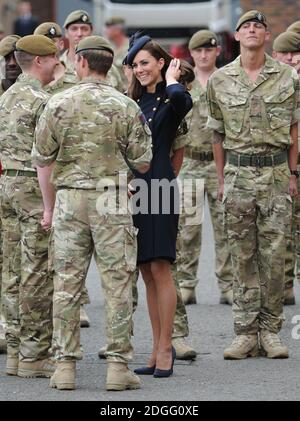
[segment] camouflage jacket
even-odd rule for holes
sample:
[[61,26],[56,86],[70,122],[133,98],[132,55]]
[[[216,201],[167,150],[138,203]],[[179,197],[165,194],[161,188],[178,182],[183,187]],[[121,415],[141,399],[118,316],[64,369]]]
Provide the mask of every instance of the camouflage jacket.
[[274,60],[267,54],[265,64],[255,83],[251,81],[241,66],[240,57],[231,63],[216,71],[209,80],[207,92],[209,111],[208,127],[226,135],[223,145],[225,150],[233,150],[238,153],[255,154],[267,154],[286,149],[291,145],[290,126],[300,119],[300,111],[299,78],[295,70],[291,67]]
[[129,46],[129,42],[127,41],[123,46],[117,49],[115,49],[114,58],[114,64],[120,75],[122,81],[123,87],[123,89],[124,93],[127,88],[128,83],[127,79],[123,70],[123,61],[126,56],[128,52]]
[[207,152],[212,151],[212,146],[213,130],[207,127],[208,107],[206,97],[206,89],[202,87],[199,81],[196,78],[192,85],[192,89],[190,92],[193,102],[193,107],[186,117],[188,128],[188,133],[187,135],[190,140],[189,145],[193,150],[201,152]]
[[13,85],[0,97],[0,159],[3,169],[33,170],[31,159],[31,152],[34,139],[34,133],[37,120],[41,112],[49,97],[47,93],[43,90],[41,83],[36,79],[26,74],[21,74]]
[[32,152],[33,160],[38,166],[46,166],[55,161],[52,182],[57,187],[65,187],[89,189],[96,189],[99,181],[104,178],[112,178],[117,184],[119,171],[129,173],[128,164],[137,170],[152,160],[152,142],[150,130],[140,109],[136,103],[107,84],[92,78],[86,78],[75,86],[62,93],[54,95],[49,101],[39,120],[36,131],[36,141]]
[[[78,83],[79,79],[76,73],[74,64],[68,59],[68,50],[61,55],[60,60],[65,66],[66,70],[65,74],[63,78],[66,85],[74,85]],[[107,82],[112,86],[119,91],[123,93],[123,83],[119,72],[115,65],[112,65],[112,66],[107,75]]]

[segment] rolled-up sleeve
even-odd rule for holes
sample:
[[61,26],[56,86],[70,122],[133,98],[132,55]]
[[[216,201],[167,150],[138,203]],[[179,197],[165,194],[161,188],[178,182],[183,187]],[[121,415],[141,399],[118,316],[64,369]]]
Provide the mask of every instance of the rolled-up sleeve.
[[300,121],[300,80],[298,75],[295,69],[293,69],[293,75],[295,91],[295,97],[293,114],[292,119],[292,124],[299,123]]
[[208,117],[206,127],[213,130],[218,132],[219,133],[225,134],[225,130],[223,117],[222,112],[218,104],[216,97],[212,79],[209,79],[207,87],[207,93],[208,113]]
[[127,162],[130,167],[137,171],[141,170],[145,165],[149,165],[152,159],[152,138],[150,129],[143,114],[141,112],[139,108],[134,117],[130,117],[128,122],[127,143],[125,147],[125,157]]
[[36,126],[35,133],[35,138],[31,154],[32,158],[33,165],[43,167],[48,166],[55,161],[59,150],[59,145],[57,141],[55,136],[54,125],[52,119],[53,114],[48,103],[40,117]]

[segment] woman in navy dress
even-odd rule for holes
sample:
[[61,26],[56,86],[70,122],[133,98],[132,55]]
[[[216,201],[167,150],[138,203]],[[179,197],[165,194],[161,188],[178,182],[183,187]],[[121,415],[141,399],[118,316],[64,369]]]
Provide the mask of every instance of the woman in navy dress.
[[[191,65],[172,58],[163,48],[149,37],[138,34],[132,39],[127,58],[127,63],[133,67],[133,79],[128,93],[140,106],[152,132],[153,150],[153,158],[150,169],[146,174],[135,173],[135,181],[145,180],[148,188],[147,201],[147,213],[134,214],[134,224],[139,229],[138,236],[138,264],[146,286],[148,307],[153,333],[153,350],[147,366],[136,370],[136,374],[152,374],[156,377],[167,377],[172,374],[175,354],[171,341],[176,303],[176,291],[171,271],[171,264],[176,260],[176,240],[178,229],[179,208],[178,195],[178,187],[176,181],[183,159],[184,148],[177,149],[170,158],[173,143],[178,129],[185,116],[192,107],[192,100],[183,83],[193,81],[194,75]],[[151,197],[151,185],[162,180],[173,182],[173,187],[170,191],[170,197],[165,197],[170,209],[163,209],[162,197],[169,192],[160,193],[159,197]]]

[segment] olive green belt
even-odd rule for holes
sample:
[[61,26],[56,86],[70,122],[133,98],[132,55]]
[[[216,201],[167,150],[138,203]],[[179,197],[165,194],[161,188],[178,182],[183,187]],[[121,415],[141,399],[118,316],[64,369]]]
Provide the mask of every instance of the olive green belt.
[[37,172],[31,171],[20,170],[6,169],[8,170],[3,170],[3,175],[12,176],[20,176],[33,177],[37,177]]
[[247,155],[241,154],[227,153],[227,162],[232,165],[239,166],[263,167],[266,167],[279,165],[287,161],[287,155],[286,150],[282,152],[277,154],[271,155]]
[[214,157],[213,156],[213,152],[202,152],[194,150],[190,147],[185,147],[185,157],[187,157],[191,159],[203,161],[213,161]]

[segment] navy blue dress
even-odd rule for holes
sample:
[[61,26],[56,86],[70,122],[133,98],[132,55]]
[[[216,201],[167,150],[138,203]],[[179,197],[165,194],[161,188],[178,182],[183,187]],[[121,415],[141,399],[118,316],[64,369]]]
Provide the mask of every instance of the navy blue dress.
[[[154,180],[158,181],[164,179],[171,181],[176,179],[171,163],[170,153],[179,125],[192,107],[192,100],[190,95],[182,85],[178,83],[166,87],[165,82],[160,82],[156,87],[156,93],[150,93],[144,92],[141,98],[137,101],[142,111],[146,118],[152,133],[153,151],[153,157],[150,169],[145,174],[135,173],[135,179],[140,178],[146,181],[148,188],[148,211],[146,215],[140,213],[133,215],[134,224],[139,230],[137,238],[138,242],[138,253],[137,264],[149,262],[156,259],[163,259],[172,262],[176,259],[176,241],[178,229],[178,221],[179,217],[176,198],[178,195],[177,182],[175,188],[171,189],[170,200],[170,212],[164,215],[165,209],[162,208],[162,190],[160,193],[158,205],[158,197],[151,197],[151,181]],[[151,208],[156,208],[156,212],[151,214]]]

